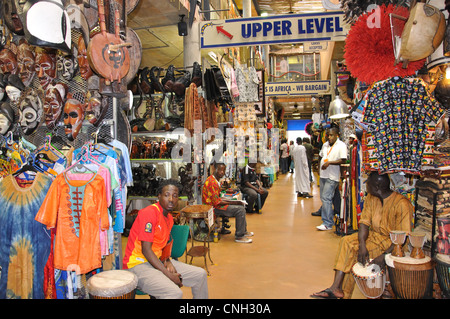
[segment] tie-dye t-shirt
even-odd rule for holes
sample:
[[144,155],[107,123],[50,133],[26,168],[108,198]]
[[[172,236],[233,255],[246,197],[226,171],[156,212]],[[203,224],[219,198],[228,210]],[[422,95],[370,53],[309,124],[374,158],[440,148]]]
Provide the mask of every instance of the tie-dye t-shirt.
[[52,182],[51,178],[38,172],[34,181],[28,188],[21,188],[13,176],[8,174],[0,183],[0,265],[1,269],[0,284],[0,299],[44,299],[44,294],[44,268],[50,252],[50,235],[45,226],[35,220],[35,216],[43,201]]

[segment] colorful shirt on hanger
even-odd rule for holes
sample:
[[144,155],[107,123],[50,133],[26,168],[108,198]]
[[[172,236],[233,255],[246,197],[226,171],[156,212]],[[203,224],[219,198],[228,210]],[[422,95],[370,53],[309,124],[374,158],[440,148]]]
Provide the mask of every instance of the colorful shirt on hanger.
[[367,92],[364,113],[363,122],[367,124],[373,137],[379,164],[379,171],[403,170],[411,172],[419,172],[423,163],[423,157],[430,126],[434,126],[440,119],[444,111],[442,105],[427,92],[424,82],[417,78],[406,78],[394,77],[377,83]]
[[241,67],[237,67],[236,72],[236,82],[238,87],[239,93],[238,102],[255,102],[259,101],[259,90],[258,92],[259,81],[257,73],[254,67],[245,68]]
[[43,201],[52,182],[51,178],[41,173],[37,173],[34,181],[28,188],[21,188],[14,177],[10,175],[6,176],[0,183],[0,265],[1,269],[0,284],[0,299],[13,299],[17,298],[26,299],[44,299],[44,269],[50,253],[50,232],[34,219]]
[[64,173],[57,176],[52,184],[44,201],[35,218],[35,219],[49,228],[56,228],[56,235],[54,249],[54,268],[64,270],[71,269],[76,270],[80,273],[85,273],[102,266],[101,257],[100,230],[107,230],[109,226],[106,195],[103,177],[97,174],[89,181],[78,181],[68,180]]

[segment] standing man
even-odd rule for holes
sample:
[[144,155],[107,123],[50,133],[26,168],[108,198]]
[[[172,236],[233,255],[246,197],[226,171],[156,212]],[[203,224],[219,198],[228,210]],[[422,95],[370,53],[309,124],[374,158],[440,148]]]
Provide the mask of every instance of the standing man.
[[345,163],[347,159],[347,145],[339,139],[339,128],[334,126],[329,129],[328,142],[324,143],[320,152],[321,161],[320,164],[320,196],[322,203],[322,208],[321,212],[322,220],[322,224],[316,228],[321,231],[328,230],[332,230],[334,223],[333,199],[335,191],[339,184],[340,178],[340,165]]
[[313,181],[312,176],[312,163],[314,155],[314,148],[310,143],[310,139],[306,137],[304,137],[302,141],[303,142],[302,145],[304,146],[306,150],[306,154],[308,162],[308,166],[310,178],[310,182],[312,182]]
[[214,206],[214,212],[217,216],[226,217],[236,217],[235,228],[236,226],[235,235],[235,241],[239,243],[251,243],[252,239],[247,237],[253,237],[253,232],[247,232],[246,212],[244,205],[241,201],[227,200],[220,197],[221,188],[219,182],[223,177],[227,166],[223,163],[214,162],[214,173],[207,178],[202,189],[202,203],[208,205]]
[[295,189],[298,197],[302,197],[311,198],[310,191],[311,191],[310,178],[307,157],[306,152],[306,148],[302,144],[302,138],[297,136],[296,142],[297,144],[291,152],[293,158],[295,169]]
[[127,269],[138,276],[138,288],[144,292],[159,299],[181,299],[183,294],[180,288],[184,285],[192,288],[193,299],[208,299],[207,273],[203,268],[192,266],[170,258],[172,245],[171,232],[174,221],[170,212],[177,208],[180,190],[178,182],[171,180],[165,180],[160,183],[158,191],[158,202],[139,211],[138,215],[130,231],[123,261],[123,268]]
[[288,172],[289,168],[289,147],[287,143],[287,139],[285,138],[284,137],[281,141],[280,152],[281,152],[280,165],[281,172],[282,174],[286,174]]

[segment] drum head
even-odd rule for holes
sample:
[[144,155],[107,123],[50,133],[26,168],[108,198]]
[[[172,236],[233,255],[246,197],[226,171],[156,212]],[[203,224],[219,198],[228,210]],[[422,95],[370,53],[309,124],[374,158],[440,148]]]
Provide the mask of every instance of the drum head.
[[111,270],[107,271],[101,272],[91,277],[87,282],[87,286],[89,293],[95,296],[108,297],[116,297],[124,295],[137,288],[138,279],[134,273],[126,270]]

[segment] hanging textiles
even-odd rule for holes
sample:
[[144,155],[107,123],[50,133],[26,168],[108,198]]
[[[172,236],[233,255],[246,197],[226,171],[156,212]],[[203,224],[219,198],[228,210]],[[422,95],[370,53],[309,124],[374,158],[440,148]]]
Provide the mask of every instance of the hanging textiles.
[[34,299],[44,299],[44,270],[50,251],[50,232],[41,224],[34,219],[43,201],[52,182],[51,178],[41,173],[37,173],[33,183],[27,188],[20,188],[15,178],[11,175],[6,176],[0,183],[0,264],[1,268],[0,287],[0,299],[9,298]]
[[257,73],[254,67],[245,68],[240,66],[238,66],[235,71],[236,81],[237,86],[239,91],[239,95],[237,98],[238,102],[259,102],[259,81]]
[[[440,119],[444,112],[442,105],[427,92],[425,84],[421,79],[393,77],[376,83],[366,94],[364,98],[364,113],[362,121],[368,127],[368,137],[373,139],[366,143],[366,149],[373,147],[373,153],[369,157],[369,163],[372,163],[372,167],[382,172],[404,171],[418,174],[423,164],[428,165],[430,158],[423,155],[427,148],[425,147],[434,140],[434,127]],[[373,164],[373,156],[376,156],[376,164]]]
[[107,208],[106,192],[103,178],[97,174],[87,182],[68,180],[64,172],[55,178],[41,207],[36,215],[35,219],[49,228],[57,227],[56,232],[54,250],[54,268],[66,271],[69,266],[77,265],[77,270],[82,274],[97,268],[101,268],[100,229],[105,230],[109,229],[109,222]]

